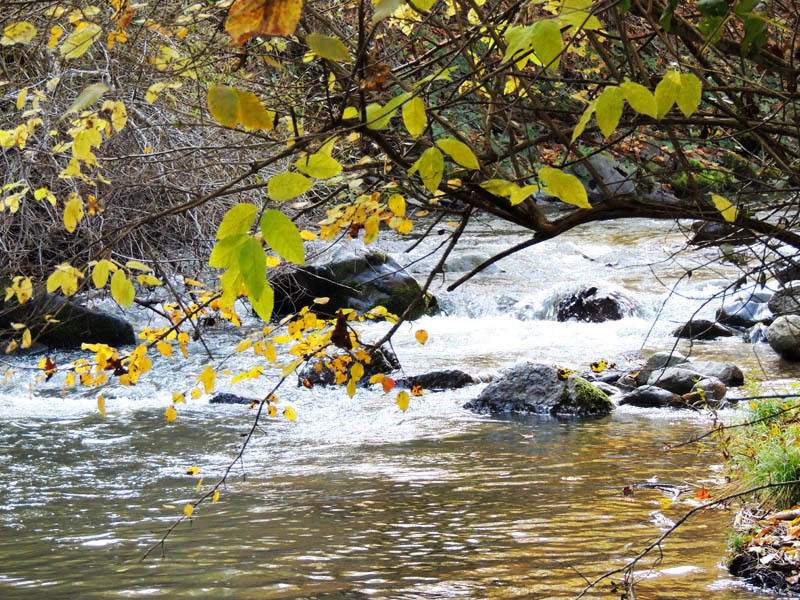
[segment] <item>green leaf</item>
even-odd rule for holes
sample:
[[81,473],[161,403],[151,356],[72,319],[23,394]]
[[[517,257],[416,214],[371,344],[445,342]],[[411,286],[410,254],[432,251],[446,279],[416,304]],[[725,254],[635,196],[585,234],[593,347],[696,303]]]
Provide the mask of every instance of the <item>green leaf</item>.
[[239,272],[238,267],[227,269],[220,278],[221,287],[223,291],[223,294],[220,300],[223,304],[232,305],[233,303],[239,295],[243,279],[240,270]]
[[696,111],[700,105],[702,94],[702,85],[700,81],[694,74],[688,73],[682,73],[680,76],[680,92],[677,99],[678,106],[685,116],[688,117]]
[[264,322],[268,323],[270,320],[274,306],[274,289],[266,282],[261,296],[255,299],[251,295],[249,299],[252,306],[255,311]]
[[275,175],[269,180],[268,187],[268,196],[274,201],[283,201],[292,199],[306,192],[312,187],[313,183],[310,179],[298,173],[291,172]]
[[239,105],[239,100],[235,90],[231,87],[223,85],[215,85],[208,89],[207,98],[207,105],[212,116],[222,125],[228,127],[234,127],[238,119]]
[[377,103],[372,103],[366,106],[367,128],[375,130],[381,130],[387,128],[391,119],[396,113],[400,105],[410,97],[410,93],[403,93],[390,100],[384,107]]
[[671,21],[675,11],[677,8],[679,0],[669,0],[668,3],[659,19],[659,24],[663,27],[666,32],[669,32],[671,28]]
[[585,110],[580,119],[573,132],[572,136],[571,141],[575,141],[583,132],[595,110],[596,105],[596,101],[590,103]]
[[110,287],[112,296],[119,304],[125,308],[129,307],[132,303],[135,296],[135,292],[133,284],[128,279],[123,271],[119,268],[114,274],[111,279],[111,283]]
[[562,36],[558,22],[554,19],[546,19],[534,23],[532,27],[532,37],[531,41],[535,55],[535,61],[542,65],[549,65],[550,70],[557,70],[560,61],[559,57],[563,48]]
[[561,24],[585,30],[595,30],[602,29],[602,25],[598,19],[589,12],[590,11],[594,0],[563,0],[561,12],[559,18]]
[[306,36],[306,43],[312,51],[319,57],[338,62],[351,62],[352,60],[349,51],[346,46],[339,38],[325,35],[315,32]]
[[610,86],[605,88],[596,101],[595,115],[599,127],[605,138],[608,138],[616,128],[622,115],[623,103],[623,91],[617,86]]
[[717,195],[712,195],[712,200],[715,206],[722,216],[727,222],[734,222],[738,215],[737,209],[724,197]]
[[297,160],[295,164],[298,170],[316,179],[326,179],[336,176],[342,172],[342,165],[328,154],[321,151],[320,152],[303,157]]
[[444,161],[442,153],[437,148],[433,147],[427,149],[414,164],[409,171],[409,176],[418,171],[425,186],[431,194],[435,193],[442,179],[444,171]]
[[358,119],[360,114],[356,108],[352,106],[349,106],[344,109],[342,116],[342,119]]
[[374,24],[394,13],[400,6],[404,0],[379,0],[375,7],[372,19],[372,23]]
[[668,113],[680,95],[680,74],[676,71],[671,71],[666,73],[661,81],[656,87],[655,92],[655,96],[657,104],[657,118],[661,119]]
[[266,255],[260,243],[254,238],[248,237],[246,241],[240,247],[238,253],[238,260],[239,268],[248,291],[248,295],[252,294],[254,298],[259,298],[263,292],[266,281]]
[[480,168],[479,162],[476,156],[469,146],[462,142],[452,137],[437,140],[436,145],[449,156],[454,161],[461,166],[470,169],[476,170]]
[[226,237],[216,243],[209,258],[209,266],[217,268],[229,269],[232,265],[238,264],[237,258],[239,248],[249,238],[246,234],[239,234]]
[[552,195],[557,197],[564,202],[583,208],[591,208],[588,198],[586,190],[580,180],[575,176],[564,172],[558,169],[547,167],[543,167],[538,174],[540,179],[548,188],[548,192]]
[[79,112],[97,102],[110,88],[105,83],[99,82],[85,87],[65,112],[62,117],[74,112]]
[[256,206],[249,203],[241,203],[230,208],[225,214],[217,230],[216,238],[220,240],[230,236],[247,233],[254,223],[258,210]]
[[724,17],[728,11],[728,2],[725,0],[699,0],[697,3],[697,8],[703,16],[710,17]]
[[653,93],[647,87],[635,82],[627,81],[619,85],[624,97],[632,108],[638,113],[646,115],[656,119],[658,114],[658,107],[656,99]]
[[416,96],[403,105],[402,112],[402,117],[406,128],[411,136],[415,138],[423,133],[427,125],[427,118],[424,99]]
[[261,221],[261,229],[264,240],[281,257],[288,261],[301,265],[305,264],[303,240],[295,224],[285,215],[280,211],[272,209],[264,211]]
[[753,14],[753,16],[746,18],[743,26],[745,34],[740,45],[742,56],[750,55],[754,51],[758,50],[764,47],[768,40],[768,31],[765,21],[761,15]]

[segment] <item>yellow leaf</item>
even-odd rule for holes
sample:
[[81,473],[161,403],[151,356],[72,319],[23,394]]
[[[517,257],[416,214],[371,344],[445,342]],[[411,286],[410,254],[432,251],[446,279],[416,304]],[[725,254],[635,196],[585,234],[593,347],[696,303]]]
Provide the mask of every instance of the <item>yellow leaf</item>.
[[406,204],[404,198],[399,194],[393,194],[388,200],[388,206],[391,211],[398,217],[404,217],[406,213]]
[[597,98],[595,106],[595,116],[599,127],[605,138],[608,138],[616,128],[622,115],[623,107],[623,91],[617,86],[607,86]]
[[273,268],[277,267],[280,263],[281,262],[279,257],[273,256],[267,256],[266,259],[266,266],[272,268]]
[[437,139],[436,145],[458,164],[463,167],[473,170],[481,168],[479,162],[476,156],[469,146],[462,142],[454,138]]
[[196,466],[192,466],[186,470],[186,474],[194,476],[198,474],[200,469]]
[[112,101],[108,100],[103,103],[102,108],[103,111],[107,111],[111,113],[111,122],[115,131],[119,131],[124,128],[124,127],[127,122],[127,110],[123,102],[119,101]]
[[173,392],[172,395],[172,400],[173,404],[181,403],[185,403],[185,398],[184,394],[177,392]]
[[63,58],[68,60],[80,57],[88,50],[97,38],[101,35],[102,31],[99,25],[92,23],[87,23],[84,27],[74,30],[64,41],[60,49],[60,53]]
[[681,93],[681,79],[680,74],[676,71],[671,71],[666,73],[655,89],[655,96],[658,110],[657,117],[662,118],[667,114],[678,99]]
[[106,417],[105,404],[105,400],[103,396],[99,395],[97,399],[98,409],[100,413],[103,417]]
[[313,303],[321,305],[323,305],[327,304],[330,300],[330,298],[326,297],[321,297],[313,299]]
[[300,235],[302,239],[307,241],[314,240],[318,238],[317,234],[310,231],[304,229],[300,231]]
[[293,407],[289,406],[288,406],[284,409],[283,414],[288,420],[292,422],[296,422],[296,413]]
[[357,381],[352,378],[351,377],[346,386],[346,391],[349,397],[353,398],[356,392],[356,385]]
[[253,36],[269,37],[274,36],[289,36],[294,32],[301,15],[302,7],[302,0],[236,0],[230,7],[228,17],[224,27],[232,39],[232,45],[240,46]]
[[177,411],[171,406],[170,406],[166,409],[165,414],[168,423],[170,423],[174,421],[177,417]]
[[254,93],[234,88],[238,103],[237,115],[237,119],[246,130],[263,130],[268,131],[274,129],[275,113],[266,109],[261,103]]
[[2,38],[0,38],[0,45],[4,46],[18,44],[27,44],[33,39],[36,34],[36,29],[30,22],[15,22],[5,27]]
[[23,349],[31,347],[32,342],[32,336],[30,330],[26,327],[23,333],[22,338],[21,346]]
[[418,171],[426,187],[432,195],[437,189],[443,176],[444,170],[444,161],[441,153],[436,147],[431,147],[424,151],[420,157],[409,170],[407,174],[412,175]]
[[340,174],[343,169],[341,164],[327,153],[318,152],[299,159],[295,163],[298,170],[316,179],[327,179]]
[[195,488],[195,492],[198,493],[199,493],[203,480],[203,478],[200,478]]
[[627,81],[619,85],[625,98],[629,104],[636,112],[647,115],[653,118],[657,118],[658,114],[658,106],[654,94],[646,87],[638,83]]
[[192,400],[193,399],[199,399],[202,394],[202,390],[198,388],[194,388],[191,393]]
[[147,274],[143,274],[141,275],[137,275],[137,279],[141,285],[149,286],[154,287],[163,285],[163,282],[157,278],[151,275]]
[[415,338],[419,343],[424,345],[428,339],[428,335],[427,331],[423,330],[418,330],[415,334]]
[[184,513],[187,518],[191,518],[193,513],[194,507],[192,504],[186,504],[184,508]]
[[702,96],[702,85],[699,79],[693,73],[680,73],[680,91],[677,98],[677,103],[679,108],[687,118],[698,109]]
[[37,189],[34,193],[34,198],[37,200],[47,200],[54,208],[57,204],[57,200],[55,196],[48,188],[43,187]]
[[113,275],[111,279],[111,283],[110,287],[112,296],[119,304],[125,308],[129,307],[132,303],[135,297],[135,290],[132,283],[128,279],[122,270],[117,270]]
[[402,110],[402,116],[404,124],[410,135],[415,138],[424,132],[427,125],[427,118],[424,99],[416,96],[403,105]]
[[717,195],[712,195],[712,200],[715,206],[722,216],[727,222],[734,222],[738,215],[738,210],[724,197]]
[[48,43],[48,48],[52,49],[57,45],[58,41],[63,33],[63,29],[56,25],[51,28]]
[[65,377],[65,384],[67,387],[71,387],[75,385],[75,374],[72,372],[68,372]]
[[160,341],[156,345],[157,349],[163,356],[168,357],[172,357],[172,349],[173,351],[172,345],[166,342]]
[[213,388],[215,382],[216,376],[216,371],[208,364],[204,369],[200,376],[198,376],[197,381],[202,383],[207,394],[211,392]]
[[71,233],[74,232],[78,222],[83,219],[84,213],[83,202],[80,197],[73,193],[65,204],[63,218],[63,222],[67,231]]
[[215,491],[212,497],[212,504],[217,502],[218,501],[220,496],[220,492],[218,491],[219,490]]
[[18,94],[17,93],[16,106],[17,110],[22,110],[26,102],[27,98],[28,91],[28,87],[25,87],[20,90]]
[[580,180],[575,176],[564,172],[558,169],[548,167],[544,167],[539,170],[539,177],[544,184],[547,185],[549,193],[557,197],[564,202],[583,208],[591,208],[586,190]]
[[408,409],[409,405],[410,398],[408,392],[402,391],[397,394],[396,402],[399,408],[404,412]]
[[364,375],[364,368],[363,364],[359,362],[355,362],[352,366],[350,370],[352,380],[356,381],[356,382],[362,379]]
[[373,214],[368,218],[364,224],[364,230],[365,232],[363,240],[365,244],[369,244],[375,240],[379,232],[380,222],[380,218],[378,214]]
[[252,340],[249,338],[247,338],[243,340],[236,346],[235,351],[237,352],[241,352],[248,349],[252,346]]
[[109,270],[114,266],[108,259],[102,259],[95,264],[92,273],[92,279],[95,287],[99,289],[104,287],[108,280]]

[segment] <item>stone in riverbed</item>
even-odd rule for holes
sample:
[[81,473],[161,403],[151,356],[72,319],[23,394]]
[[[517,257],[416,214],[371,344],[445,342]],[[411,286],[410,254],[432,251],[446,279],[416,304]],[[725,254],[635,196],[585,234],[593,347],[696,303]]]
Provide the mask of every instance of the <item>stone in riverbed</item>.
[[608,396],[584,379],[575,375],[570,375],[563,380],[556,368],[550,365],[528,362],[513,367],[507,371],[498,379],[485,388],[479,396],[466,404],[465,408],[481,413],[531,413],[544,415],[581,417],[600,416],[609,414],[615,408]]
[[709,340],[721,337],[729,337],[737,334],[734,331],[718,323],[703,319],[694,319],[675,329],[672,334],[676,337],[703,340]]
[[635,303],[618,291],[601,289],[596,286],[589,286],[569,293],[560,298],[556,307],[556,319],[561,322],[573,319],[586,322],[598,323],[613,320],[619,320],[625,317],[634,315],[636,311]]
[[716,313],[717,321],[729,326],[744,327],[750,327],[759,322],[771,323],[774,318],[773,312],[768,305],[774,295],[768,291],[752,291],[735,296],[727,301]]
[[792,361],[800,361],[800,316],[796,315],[785,315],[777,318],[769,327],[767,333],[767,340],[772,349],[784,359]]
[[635,380],[638,385],[645,385],[650,375],[654,370],[666,367],[674,366],[688,361],[687,357],[676,351],[663,351],[655,353],[648,358],[645,364],[638,372],[635,377]]
[[212,404],[244,404],[248,405],[253,402],[257,402],[260,400],[240,396],[230,393],[220,393],[213,396],[208,402]]
[[783,288],[779,290],[772,296],[768,302],[768,306],[772,313],[777,316],[792,314],[800,314],[800,281],[790,281],[785,284]]
[[659,387],[650,385],[643,385],[624,395],[619,401],[619,405],[628,405],[647,408],[685,407],[686,403],[681,396]]
[[398,388],[404,388],[409,389],[415,385],[419,385],[426,390],[437,390],[458,389],[481,382],[480,380],[460,370],[443,370],[441,371],[435,371],[411,377],[397,379],[395,383]]

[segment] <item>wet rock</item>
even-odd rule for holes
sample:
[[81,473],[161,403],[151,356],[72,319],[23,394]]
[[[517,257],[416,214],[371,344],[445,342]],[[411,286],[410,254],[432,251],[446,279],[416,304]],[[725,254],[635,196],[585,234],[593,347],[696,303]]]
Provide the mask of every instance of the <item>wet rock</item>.
[[735,331],[718,323],[703,319],[694,319],[675,329],[673,332],[674,337],[702,340],[709,340],[721,337],[729,337],[737,334]]
[[249,405],[254,402],[258,402],[261,400],[243,397],[232,393],[220,393],[213,396],[209,401],[210,404],[238,404]]
[[[444,272],[469,272],[490,258],[488,254],[471,253],[469,254],[463,254],[459,256],[453,257],[447,260],[443,267]],[[495,264],[492,264],[483,269],[482,273],[490,273],[499,271],[499,267]]]
[[[309,304],[317,297],[329,297],[329,303],[318,307],[317,311],[331,315],[341,308],[352,308],[363,312],[379,305],[383,306],[391,313],[401,315],[420,293],[422,287],[402,266],[389,256],[380,252],[369,250],[364,245],[351,244],[342,246],[327,264],[304,267],[290,274],[282,276],[271,282],[275,291],[275,302],[274,315],[281,316],[292,313]],[[415,307],[410,316],[412,320],[438,311],[438,305],[435,297],[429,292]]]
[[624,374],[617,379],[614,385],[624,391],[634,389],[638,386],[636,379],[630,374]]
[[723,382],[714,377],[705,377],[695,383],[689,393],[683,395],[682,398],[689,404],[696,407],[705,407],[720,408],[727,393],[727,388]]
[[736,554],[728,563],[728,569],[732,575],[743,578],[745,582],[751,585],[791,594],[793,598],[800,593],[800,584],[787,582],[787,574],[769,565],[765,566],[761,563],[762,555],[752,550]]
[[396,379],[396,387],[409,389],[415,385],[419,385],[426,390],[437,390],[458,389],[481,382],[480,380],[460,370],[444,370],[440,371],[435,371],[411,377]]
[[[298,386],[303,385],[316,385],[327,386],[335,384],[336,369],[331,367],[338,357],[330,357],[323,359],[315,359],[305,363],[298,372]],[[367,386],[369,378],[379,373],[388,374],[401,368],[397,357],[387,344],[378,349],[373,349],[370,354],[372,360],[368,363],[364,363],[364,375],[359,383]],[[352,361],[348,361],[343,365],[348,372]],[[323,364],[318,370],[317,364]]]
[[556,319],[561,322],[573,319],[580,321],[597,323],[612,320],[619,320],[635,313],[635,305],[633,301],[619,292],[611,290],[602,290],[595,286],[591,286],[567,294],[560,299],[556,306]]
[[647,408],[685,407],[686,403],[679,395],[662,388],[650,385],[643,385],[624,395],[619,401],[619,405],[628,405]]
[[792,281],[787,283],[771,297],[768,303],[768,307],[775,316],[794,314],[800,314],[800,281]]
[[769,327],[767,333],[767,341],[774,351],[782,358],[792,361],[800,361],[800,316],[796,315],[785,315],[777,318]]
[[[27,302],[21,305],[14,299],[5,302],[0,295],[0,332],[11,329],[11,323],[25,323],[30,330],[35,341],[52,348],[78,348],[83,343],[100,343],[116,347],[135,344],[136,340],[133,328],[126,320],[103,311],[90,309],[79,305],[63,297],[43,292],[38,292]],[[53,315],[56,320],[48,322],[43,317],[48,314]]]
[[774,295],[769,291],[758,291],[737,296],[726,302],[716,313],[717,321],[729,326],[744,327],[750,327],[759,322],[771,323],[774,318],[773,312],[767,304]]
[[682,363],[686,363],[688,359],[680,353],[676,351],[664,351],[655,353],[649,357],[642,368],[635,374],[635,385],[645,385],[650,376],[654,370],[677,365]]
[[740,228],[727,223],[697,221],[692,223],[691,228],[693,233],[689,243],[693,245],[706,244],[748,244],[754,241],[754,236]]
[[781,283],[786,283],[791,281],[800,280],[800,264],[794,260],[786,258],[784,266],[775,269],[774,274],[776,279]]
[[604,183],[612,195],[636,194],[637,190],[634,180],[621,163],[607,154],[601,153],[593,156],[588,159],[598,176],[596,180],[584,163],[579,163],[569,168],[570,172],[580,179],[586,189],[589,200],[593,203],[604,199],[600,182]]
[[518,365],[508,370],[498,379],[487,386],[477,398],[467,403],[464,407],[480,413],[531,413],[555,416],[574,416],[578,417],[599,416],[609,414],[614,406],[607,395],[585,380],[575,375],[569,375],[565,379],[559,376],[559,371],[551,365],[530,362]]
[[648,379],[647,385],[652,386],[656,386],[669,391],[675,394],[681,395],[689,392],[697,381],[703,378],[702,374],[696,371],[683,368],[683,365],[673,367],[669,367],[654,370]]

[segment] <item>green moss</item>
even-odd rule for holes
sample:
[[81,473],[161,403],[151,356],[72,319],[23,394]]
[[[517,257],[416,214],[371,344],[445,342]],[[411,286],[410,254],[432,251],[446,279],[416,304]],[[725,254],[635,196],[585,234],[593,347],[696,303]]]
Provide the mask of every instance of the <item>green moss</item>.
[[575,376],[571,376],[566,383],[564,387],[564,394],[563,399],[571,405],[575,407],[577,413],[588,414],[608,414],[613,410],[614,406],[607,394],[580,377]]
[[[692,172],[694,173],[695,181],[699,190],[704,191],[721,193],[735,189],[739,184],[736,177],[731,173],[724,171],[706,168],[698,161],[690,158],[689,163]],[[687,192],[690,190],[688,172],[679,172],[672,177],[671,182],[675,190]]]

